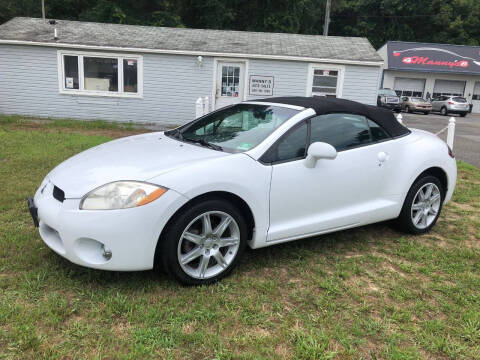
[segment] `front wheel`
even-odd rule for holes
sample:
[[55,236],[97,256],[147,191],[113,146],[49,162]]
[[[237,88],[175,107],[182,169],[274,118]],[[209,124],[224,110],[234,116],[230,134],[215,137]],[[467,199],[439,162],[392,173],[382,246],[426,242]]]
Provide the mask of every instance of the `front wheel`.
[[429,111],[427,111],[423,113],[425,114],[423,115],[429,115]]
[[413,234],[422,234],[430,231],[437,221],[441,211],[444,197],[445,197],[445,191],[439,179],[433,176],[427,175],[420,178],[413,184],[408,193],[401,212],[397,220],[397,225],[399,229]]
[[468,114],[466,113],[460,113],[461,118],[462,117],[464,117]]
[[444,116],[447,116],[448,115],[448,111],[446,107],[442,107],[440,112],[442,112],[440,113]]
[[220,199],[211,199],[194,205],[178,216],[169,227],[161,240],[160,254],[164,267],[170,275],[180,282],[187,285],[194,285],[211,284],[228,275],[236,265],[246,246],[247,238],[247,225],[241,212],[227,201]]

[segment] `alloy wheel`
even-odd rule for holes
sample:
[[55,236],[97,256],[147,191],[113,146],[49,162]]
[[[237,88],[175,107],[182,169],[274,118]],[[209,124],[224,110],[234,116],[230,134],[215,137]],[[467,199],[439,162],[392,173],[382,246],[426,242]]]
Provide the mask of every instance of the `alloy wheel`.
[[441,204],[441,192],[435,183],[426,183],[418,190],[413,200],[411,208],[411,218],[413,225],[419,229],[425,229],[433,223],[438,215]]
[[197,279],[207,279],[218,275],[224,271],[234,260],[240,247],[240,232],[238,224],[232,216],[222,211],[209,211],[198,216],[188,224],[182,234],[178,243],[177,254],[178,260],[181,267],[184,272],[191,277]]

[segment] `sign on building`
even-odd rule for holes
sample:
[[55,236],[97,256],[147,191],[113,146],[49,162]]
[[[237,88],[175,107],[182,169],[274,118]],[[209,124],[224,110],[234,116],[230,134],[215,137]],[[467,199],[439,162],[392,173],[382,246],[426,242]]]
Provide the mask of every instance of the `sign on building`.
[[273,96],[274,80],[273,76],[250,75],[249,87],[249,95],[260,96]]
[[480,74],[480,47],[440,44],[407,43],[401,42],[388,42],[388,68],[393,69],[432,72],[472,73],[476,74]]

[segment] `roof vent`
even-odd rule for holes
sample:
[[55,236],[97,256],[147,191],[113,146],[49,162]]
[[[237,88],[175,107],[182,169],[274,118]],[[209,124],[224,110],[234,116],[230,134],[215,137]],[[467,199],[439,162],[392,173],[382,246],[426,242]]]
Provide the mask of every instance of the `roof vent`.
[[51,25],[55,25],[56,24],[56,20],[52,19],[50,20],[49,21],[50,26]]
[[58,35],[57,28],[54,28],[54,39],[57,40],[58,39]]

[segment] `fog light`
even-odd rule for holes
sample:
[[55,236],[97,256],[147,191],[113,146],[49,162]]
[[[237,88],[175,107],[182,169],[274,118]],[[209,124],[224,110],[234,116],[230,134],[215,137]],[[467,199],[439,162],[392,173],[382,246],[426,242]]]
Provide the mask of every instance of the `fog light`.
[[112,256],[112,251],[109,249],[104,247],[106,246],[102,245],[102,256],[103,256],[105,260],[110,260]]

